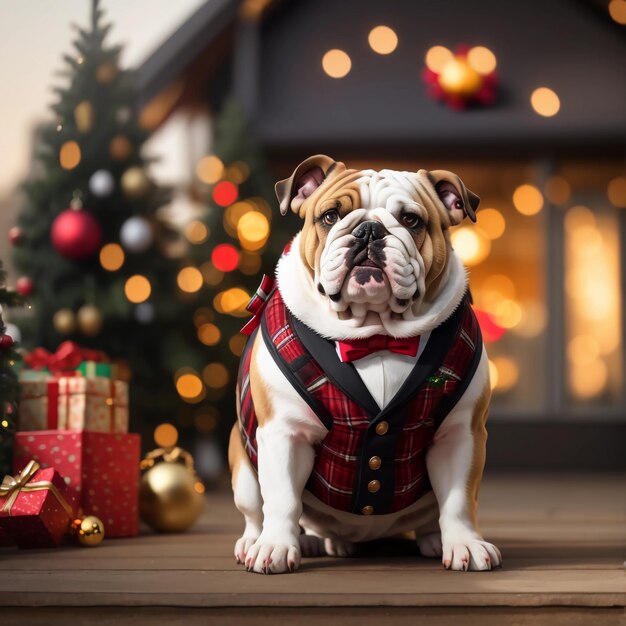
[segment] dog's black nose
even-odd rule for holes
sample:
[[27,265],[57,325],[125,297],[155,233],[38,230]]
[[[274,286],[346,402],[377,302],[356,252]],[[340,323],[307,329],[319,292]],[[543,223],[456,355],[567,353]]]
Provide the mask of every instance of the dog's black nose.
[[353,236],[364,241],[366,243],[372,240],[380,239],[384,238],[387,233],[387,231],[383,225],[379,222],[374,220],[367,220],[358,225],[352,232]]

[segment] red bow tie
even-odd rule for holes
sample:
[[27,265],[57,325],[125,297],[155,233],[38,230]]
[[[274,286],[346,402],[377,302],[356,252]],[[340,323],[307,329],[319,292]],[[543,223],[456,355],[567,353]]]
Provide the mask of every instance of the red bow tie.
[[375,352],[383,350],[388,350],[395,353],[407,355],[414,357],[417,355],[419,344],[419,336],[399,339],[383,335],[375,335],[369,338],[340,341],[337,342],[341,362],[349,362],[357,360]]

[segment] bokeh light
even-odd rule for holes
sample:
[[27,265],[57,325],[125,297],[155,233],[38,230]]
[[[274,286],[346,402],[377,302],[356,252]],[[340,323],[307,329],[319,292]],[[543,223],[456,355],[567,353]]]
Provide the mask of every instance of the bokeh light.
[[201,307],[195,311],[193,319],[195,326],[199,328],[203,324],[212,322],[214,319],[214,312],[210,308],[206,307]]
[[454,58],[453,53],[447,48],[443,46],[433,46],[427,52],[425,58],[425,65],[433,72],[440,73],[445,65]]
[[262,248],[265,244],[269,235],[270,227],[268,220],[264,215],[257,211],[252,211],[244,214],[237,223],[237,233],[241,246],[248,250],[256,250]]
[[611,0],[608,7],[609,13],[612,19],[619,24],[626,25],[626,0]]
[[487,48],[482,46],[478,46],[470,49],[467,54],[467,60],[470,66],[476,71],[481,74],[489,74],[495,70],[497,65],[497,61],[493,52]]
[[560,109],[560,101],[558,95],[552,89],[545,87],[541,87],[534,90],[530,99],[532,108],[534,109],[536,113],[544,117],[551,117],[557,114]]
[[133,147],[129,139],[123,135],[116,135],[111,140],[109,147],[110,154],[113,159],[119,161],[123,161],[129,158],[133,151]]
[[490,240],[480,234],[478,230],[467,227],[461,227],[455,229],[451,234],[452,247],[466,265],[471,266],[477,265],[487,258],[491,249],[491,244]]
[[128,278],[125,284],[125,295],[129,301],[136,304],[143,302],[149,298],[151,294],[151,285],[149,280],[145,276],[137,274]]
[[227,369],[223,364],[216,362],[209,364],[203,369],[202,376],[204,382],[210,389],[218,389],[226,386],[229,380],[229,374]]
[[177,278],[177,284],[181,290],[187,293],[194,293],[200,290],[203,284],[203,276],[199,269],[193,266],[187,266],[179,271]]
[[78,166],[81,160],[81,150],[79,144],[75,141],[67,141],[60,147],[59,158],[60,164],[63,169],[71,170]]
[[184,231],[185,235],[189,242],[196,245],[205,242],[209,235],[209,229],[201,220],[193,220],[187,224]]
[[178,432],[175,426],[169,423],[162,423],[157,426],[154,431],[154,440],[157,446],[165,448],[169,448],[176,445],[178,438]]
[[606,387],[608,376],[608,369],[605,363],[602,359],[598,358],[583,366],[573,365],[569,369],[569,383],[574,396],[583,399],[588,399],[598,395]]
[[186,370],[183,373],[177,374],[176,381],[176,389],[180,396],[186,401],[191,403],[200,401],[204,396],[205,392],[203,383],[199,376],[193,371]]
[[222,272],[229,272],[236,269],[239,261],[239,254],[236,248],[231,244],[218,244],[213,250],[211,256],[212,262],[216,269]]
[[200,159],[196,167],[196,173],[200,181],[201,181],[207,184],[213,184],[220,180],[224,171],[224,166],[221,160],[216,155],[209,155]]
[[229,314],[238,317],[246,317],[250,314],[246,311],[246,307],[250,300],[250,295],[242,288],[238,287],[234,287],[221,292],[216,295],[213,302],[215,310],[221,313]]
[[219,329],[215,324],[211,323],[206,323],[201,325],[198,329],[197,334],[198,338],[203,345],[211,346],[215,345],[219,342],[221,337],[221,333]]
[[217,183],[213,189],[213,201],[220,206],[225,207],[236,201],[238,196],[238,189],[236,185],[229,181],[224,181],[224,180]]
[[523,314],[522,308],[518,302],[511,299],[503,299],[494,307],[493,314],[498,324],[503,327],[508,329],[516,326],[521,322]]
[[379,54],[384,55],[392,53],[396,48],[398,44],[398,37],[394,30],[387,26],[381,25],[371,30],[368,36],[368,42],[373,51]]
[[237,185],[242,184],[248,178],[250,171],[249,167],[247,163],[243,161],[236,161],[227,168],[224,174],[225,178],[230,181]]
[[247,340],[247,336],[240,334],[238,334],[231,337],[229,341],[229,348],[234,355],[240,357],[242,354],[245,347]]
[[322,66],[325,73],[332,78],[341,78],[346,76],[350,72],[352,63],[348,54],[342,50],[338,49],[331,49],[325,53],[322,59]]
[[100,263],[103,268],[108,271],[118,271],[122,266],[125,259],[125,255],[122,247],[114,242],[103,246],[100,251],[99,256]]
[[540,212],[543,206],[544,202],[543,196],[538,188],[529,184],[523,184],[516,188],[513,194],[513,203],[518,212],[527,216],[531,216]]
[[504,217],[501,212],[493,208],[487,208],[477,212],[477,223],[480,228],[487,237],[492,240],[500,238],[505,233],[506,223]]

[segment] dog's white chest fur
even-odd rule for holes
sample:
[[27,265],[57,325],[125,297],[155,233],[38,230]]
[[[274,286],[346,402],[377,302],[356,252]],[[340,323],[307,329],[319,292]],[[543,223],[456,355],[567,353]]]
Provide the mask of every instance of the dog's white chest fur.
[[380,351],[354,361],[353,365],[363,382],[381,410],[389,403],[399,390],[420,357],[430,336],[430,331],[420,335],[420,341],[418,351],[415,357],[393,353],[387,350]]

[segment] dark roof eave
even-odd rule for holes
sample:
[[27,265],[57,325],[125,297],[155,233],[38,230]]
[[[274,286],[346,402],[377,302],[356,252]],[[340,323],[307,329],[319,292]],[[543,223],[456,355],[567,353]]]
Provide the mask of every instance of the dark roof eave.
[[145,104],[171,83],[200,52],[212,43],[216,38],[237,16],[242,0],[208,0],[175,31],[163,44],[159,45],[137,70],[136,83],[140,104]]

